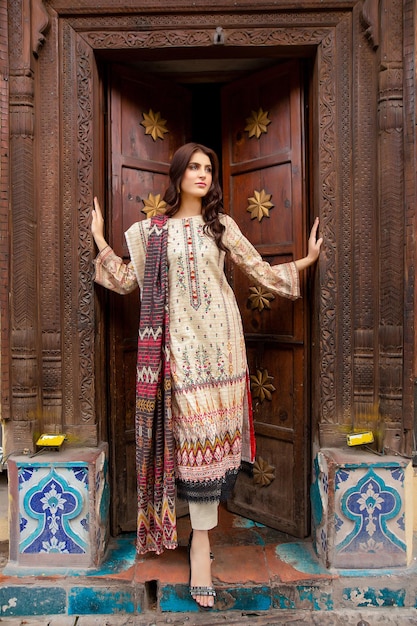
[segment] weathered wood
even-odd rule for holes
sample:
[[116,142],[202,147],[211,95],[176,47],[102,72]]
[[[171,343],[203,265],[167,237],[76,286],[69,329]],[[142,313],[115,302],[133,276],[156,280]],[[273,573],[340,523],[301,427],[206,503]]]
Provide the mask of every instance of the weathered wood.
[[[310,223],[304,184],[304,147],[302,64],[293,61],[270,68],[232,82],[223,88],[223,159],[225,208],[237,222],[245,235],[271,265],[302,258],[306,245],[306,224]],[[303,299],[295,303],[276,296],[271,300],[262,300],[260,309],[250,298],[252,289],[257,287],[241,272],[231,266],[230,275],[242,315],[248,353],[249,372],[252,377],[253,404],[257,445],[257,466],[269,468],[270,478],[266,476],[263,484],[257,483],[257,479],[244,475],[239,476],[234,495],[230,503],[231,510],[294,535],[305,536],[309,531],[307,488],[309,445],[305,434],[308,428],[310,413],[305,401],[304,389],[308,389],[309,381],[307,369],[308,349],[305,333],[308,310],[305,276],[301,277]],[[249,199],[264,191],[266,215],[248,212]],[[268,123],[259,137],[249,135],[253,130],[253,115],[261,110]],[[267,398],[263,398],[263,385],[253,380],[265,373],[268,378],[266,384]]]

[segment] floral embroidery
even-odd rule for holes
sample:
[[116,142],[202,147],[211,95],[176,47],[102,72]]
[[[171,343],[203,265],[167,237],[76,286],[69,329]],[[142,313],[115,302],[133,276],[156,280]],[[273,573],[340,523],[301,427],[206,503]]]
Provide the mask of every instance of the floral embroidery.
[[205,303],[205,312],[207,313],[209,310],[212,298],[211,296],[211,292],[209,291],[206,283],[204,283],[203,286],[203,296]]
[[198,269],[196,261],[195,236],[190,220],[185,221],[187,251],[187,263],[188,275],[190,286],[190,305],[197,311],[201,304],[200,295],[198,284]]
[[196,360],[197,382],[201,384],[208,382],[212,380],[211,364],[209,358],[208,352],[203,345],[199,345],[196,351]]
[[184,379],[186,383],[187,384],[193,384],[193,380],[191,376],[191,364],[189,359],[188,352],[187,348],[184,349],[182,360],[183,358],[183,369]]
[[186,290],[186,281],[185,277],[184,260],[182,255],[180,255],[177,260],[177,285],[175,286],[179,287],[184,293]]
[[218,378],[219,380],[223,380],[227,378],[227,375],[225,369],[225,362],[223,354],[219,346],[218,345],[216,349],[217,351],[217,360]]
[[204,226],[200,224],[197,227],[197,236],[199,247],[202,248],[205,242],[204,241]]

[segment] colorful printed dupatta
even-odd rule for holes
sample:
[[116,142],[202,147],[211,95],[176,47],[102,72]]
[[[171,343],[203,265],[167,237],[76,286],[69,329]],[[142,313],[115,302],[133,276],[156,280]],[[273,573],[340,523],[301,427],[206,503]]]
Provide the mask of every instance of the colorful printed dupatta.
[[149,232],[141,304],[137,361],[136,404],[136,457],[138,488],[138,508],[137,553],[154,552],[160,554],[166,548],[172,549],[177,547],[175,500],[174,445],[172,426],[171,397],[171,378],[169,354],[169,326],[167,258],[168,218],[164,216],[155,216],[152,220]]

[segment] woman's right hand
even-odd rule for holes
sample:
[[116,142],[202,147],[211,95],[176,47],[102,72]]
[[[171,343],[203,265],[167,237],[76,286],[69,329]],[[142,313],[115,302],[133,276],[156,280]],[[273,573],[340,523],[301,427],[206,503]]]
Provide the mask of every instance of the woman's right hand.
[[94,208],[92,211],[92,216],[91,231],[94,239],[99,251],[103,250],[108,245],[104,237],[104,221],[100,205],[98,201],[97,197],[94,197]]

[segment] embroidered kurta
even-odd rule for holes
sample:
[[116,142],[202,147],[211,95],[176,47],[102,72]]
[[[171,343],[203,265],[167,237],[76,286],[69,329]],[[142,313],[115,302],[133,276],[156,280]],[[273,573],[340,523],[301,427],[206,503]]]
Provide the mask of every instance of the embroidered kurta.
[[[177,492],[179,496],[191,501],[220,501],[228,496],[242,461],[252,461],[249,440],[247,393],[247,364],[242,322],[235,296],[224,274],[225,253],[219,250],[213,238],[204,231],[204,222],[201,215],[182,219],[169,218],[168,224],[167,262],[168,266],[168,299],[170,340],[169,344],[172,388],[172,415],[175,443]],[[230,252],[231,260],[243,270],[252,280],[274,293],[292,299],[300,297],[298,271],[294,262],[272,266],[265,262],[228,215],[221,215],[220,219],[225,226],[223,241]],[[126,233],[131,262],[126,265],[108,246],[96,258],[96,282],[121,294],[128,293],[138,286],[142,289],[150,219],[135,223]]]

